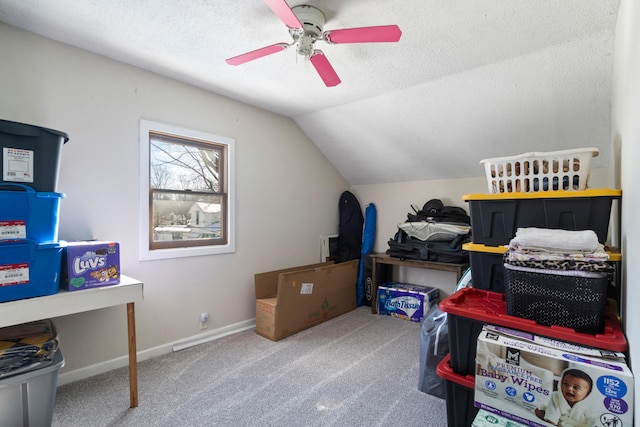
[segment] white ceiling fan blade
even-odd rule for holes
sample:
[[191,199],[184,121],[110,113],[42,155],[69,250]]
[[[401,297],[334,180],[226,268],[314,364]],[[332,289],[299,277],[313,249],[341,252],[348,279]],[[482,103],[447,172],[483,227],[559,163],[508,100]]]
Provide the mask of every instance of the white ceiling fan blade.
[[341,83],[340,79],[335,71],[322,51],[316,49],[310,58],[311,62],[327,87],[332,87],[337,85]]
[[258,59],[271,54],[279,52],[286,49],[289,45],[285,43],[278,43],[273,45],[254,50],[225,60],[227,63],[234,66],[246,63],[247,62]]
[[402,34],[400,28],[396,25],[387,25],[385,26],[378,26],[342,29],[327,31],[323,34],[323,38],[328,42],[337,44],[344,43],[356,43],[379,42],[398,42]]
[[288,5],[285,0],[265,0],[265,2],[279,18],[283,21],[286,26],[290,28],[301,29],[302,25],[297,17]]

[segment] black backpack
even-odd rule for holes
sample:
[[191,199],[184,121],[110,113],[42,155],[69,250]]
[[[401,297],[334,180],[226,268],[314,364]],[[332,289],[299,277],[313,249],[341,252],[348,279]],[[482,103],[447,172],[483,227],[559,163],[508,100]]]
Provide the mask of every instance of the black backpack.
[[[449,240],[425,241],[409,236],[403,229],[398,229],[395,235],[388,242],[389,248],[387,252],[390,256],[405,259],[412,259],[430,261],[456,263],[469,263],[469,258],[468,252],[462,249],[462,245],[471,240],[471,233],[457,235]],[[445,206],[440,199],[431,199],[419,210],[412,206],[414,213],[407,214],[407,222],[425,222],[470,225],[470,218],[463,208],[452,206]]]
[[435,222],[462,223],[461,224],[471,225],[470,218],[466,211],[462,208],[454,206],[445,206],[440,199],[432,199],[425,203],[422,209],[418,210],[412,206],[414,213],[409,213],[407,216],[407,221],[412,222],[430,221]]
[[354,194],[348,191],[344,191],[340,197],[339,202],[339,224],[338,247],[338,263],[361,258],[362,238],[363,234],[364,218],[360,204]]

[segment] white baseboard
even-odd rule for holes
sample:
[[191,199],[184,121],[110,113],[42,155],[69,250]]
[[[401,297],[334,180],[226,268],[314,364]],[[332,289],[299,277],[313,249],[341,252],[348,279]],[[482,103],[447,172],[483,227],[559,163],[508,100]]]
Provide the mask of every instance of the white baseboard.
[[206,333],[200,334],[187,339],[177,341],[173,343],[173,351],[177,351],[181,350],[217,339],[249,329],[256,327],[255,318],[249,320],[230,325],[210,331]]
[[[247,330],[255,327],[255,318],[226,326],[187,338],[137,352],[137,358],[138,362],[175,351],[177,351],[208,342],[233,334]],[[116,369],[128,366],[128,355],[112,359],[68,372],[61,373],[58,378],[58,386],[70,383],[84,379]]]

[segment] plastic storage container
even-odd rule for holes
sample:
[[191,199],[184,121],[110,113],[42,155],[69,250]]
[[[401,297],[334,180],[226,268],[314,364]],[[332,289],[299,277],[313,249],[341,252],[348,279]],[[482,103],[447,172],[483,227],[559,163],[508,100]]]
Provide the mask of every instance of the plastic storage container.
[[473,239],[473,243],[494,246],[507,245],[514,236],[518,228],[531,227],[569,230],[571,231],[592,230],[597,234],[599,242],[604,244],[607,239],[612,203],[614,199],[620,199],[622,194],[621,190],[601,189],[597,190],[547,192],[543,195],[534,193],[491,194],[473,194],[462,196],[469,206]]
[[58,348],[57,331],[52,321],[48,319],[0,328],[0,379],[41,368],[52,363],[55,353]]
[[436,367],[436,374],[445,380],[445,388],[446,402],[448,426],[470,426],[480,409],[474,406],[475,378],[473,375],[460,375],[454,372],[449,363],[449,354]]
[[[490,246],[473,243],[465,243],[462,248],[468,251],[470,259],[470,264],[473,287],[475,288],[504,293],[505,291],[504,274],[504,254],[508,251],[508,246]],[[619,262],[621,259],[621,254],[617,251],[607,250],[610,262]]]
[[26,298],[55,294],[59,289],[61,266],[62,252],[67,242],[60,241],[56,243],[39,243],[29,240],[18,240],[14,241],[0,242],[0,302],[4,302]]
[[489,193],[533,192],[566,190],[586,190],[591,167],[592,158],[599,155],[599,150],[595,148],[581,148],[579,149],[565,150],[550,152],[531,152],[509,157],[504,157],[480,160],[480,164],[484,164]]
[[40,192],[56,192],[59,172],[62,146],[69,139],[66,133],[51,129],[27,124],[4,120],[0,120],[0,152],[1,156],[0,167],[0,187],[3,182],[20,183],[27,185]]
[[443,311],[448,313],[447,320],[449,331],[450,364],[456,373],[463,375],[472,374],[475,370],[476,342],[484,324],[490,324],[501,326],[555,339],[612,351],[618,351],[623,352],[627,350],[627,342],[617,317],[613,313],[605,312],[604,319],[605,328],[601,334],[590,334],[579,332],[572,328],[554,325],[550,326],[539,325],[533,320],[507,315],[506,310],[506,294],[473,288],[463,288],[440,302],[439,308]]
[[508,250],[506,246],[489,246],[473,243],[465,243],[462,248],[468,251],[469,255],[473,287],[475,288],[504,293],[505,290],[504,285],[503,262],[504,253]]
[[0,189],[0,240],[17,239],[29,239],[38,242],[55,242],[58,240],[60,200],[66,196],[60,193],[46,192],[37,192],[32,188],[22,184],[10,184],[1,188],[13,188],[21,191],[7,191]]
[[516,267],[509,264],[504,264],[505,287],[507,314],[533,320],[544,326],[558,325],[572,328],[579,332],[592,334],[601,333],[604,329],[604,318],[609,280],[609,274],[605,272],[571,271],[556,271]]
[[54,404],[59,370],[64,364],[63,354],[58,350],[54,356],[53,363],[46,367],[0,380],[0,426],[48,426],[52,424]]

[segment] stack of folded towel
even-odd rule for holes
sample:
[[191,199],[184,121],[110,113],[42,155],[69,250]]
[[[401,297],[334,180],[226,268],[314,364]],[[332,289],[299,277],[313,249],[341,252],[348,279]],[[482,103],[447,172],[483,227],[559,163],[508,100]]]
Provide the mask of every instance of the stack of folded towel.
[[610,272],[612,268],[608,261],[609,257],[593,230],[573,231],[556,229],[536,228],[518,228],[515,237],[510,241],[509,248],[504,262],[512,266],[536,269],[599,272]]

